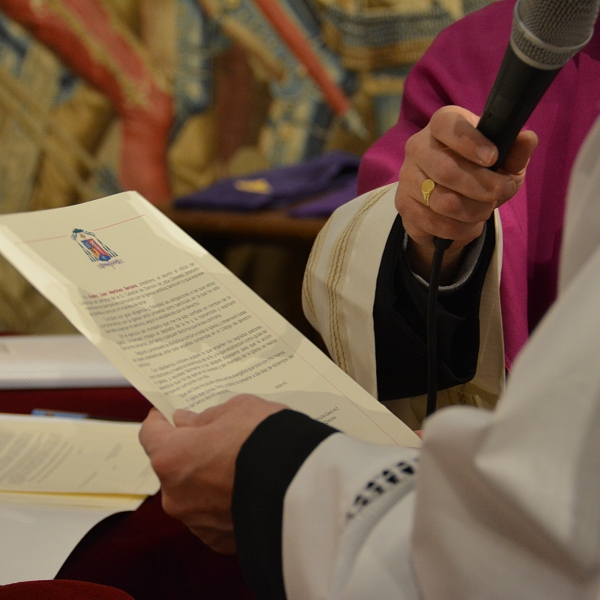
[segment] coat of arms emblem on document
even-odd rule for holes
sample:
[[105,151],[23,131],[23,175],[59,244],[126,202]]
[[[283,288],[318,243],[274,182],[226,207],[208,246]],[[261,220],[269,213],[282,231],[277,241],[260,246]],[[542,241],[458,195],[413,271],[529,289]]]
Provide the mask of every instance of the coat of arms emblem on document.
[[94,233],[85,231],[81,229],[74,229],[71,236],[79,245],[84,251],[88,257],[93,262],[108,263],[112,259],[118,255],[105,244],[100,241]]

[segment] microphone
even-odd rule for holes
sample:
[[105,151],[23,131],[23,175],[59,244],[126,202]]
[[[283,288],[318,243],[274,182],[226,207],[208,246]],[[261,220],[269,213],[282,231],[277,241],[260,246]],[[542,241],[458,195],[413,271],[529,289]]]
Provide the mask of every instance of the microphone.
[[519,132],[562,67],[590,41],[600,6],[600,0],[519,0],[515,6],[510,41],[477,128],[498,147],[498,159],[491,169],[496,171],[502,165]]

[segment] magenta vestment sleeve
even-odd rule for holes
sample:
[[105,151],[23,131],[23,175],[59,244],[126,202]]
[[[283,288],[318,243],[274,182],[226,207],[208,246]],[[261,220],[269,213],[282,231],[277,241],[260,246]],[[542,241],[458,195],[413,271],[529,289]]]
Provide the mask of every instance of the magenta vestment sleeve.
[[[569,174],[577,151],[600,111],[600,24],[597,23],[593,40],[562,69],[525,126],[538,134],[539,144],[529,165],[525,183],[516,195],[500,209],[504,241],[501,292],[506,365],[507,369],[555,297],[565,198]],[[465,17],[440,33],[424,56],[412,69],[407,79],[399,121],[366,152],[359,169],[358,194],[397,181],[407,139],[427,124],[432,114],[443,105],[460,105],[480,115],[491,88],[509,40],[515,0],[499,0]]]

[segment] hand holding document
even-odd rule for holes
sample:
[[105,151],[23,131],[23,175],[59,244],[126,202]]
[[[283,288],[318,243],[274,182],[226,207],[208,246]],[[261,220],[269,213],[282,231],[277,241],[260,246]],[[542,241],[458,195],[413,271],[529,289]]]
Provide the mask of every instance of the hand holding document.
[[341,370],[333,362],[218,261],[137,193],[129,192],[65,208],[0,216],[0,252],[83,333],[154,406],[170,419],[175,408],[184,408],[199,412],[239,393],[252,393],[269,400],[278,401],[362,439],[381,443],[419,445],[417,436]]

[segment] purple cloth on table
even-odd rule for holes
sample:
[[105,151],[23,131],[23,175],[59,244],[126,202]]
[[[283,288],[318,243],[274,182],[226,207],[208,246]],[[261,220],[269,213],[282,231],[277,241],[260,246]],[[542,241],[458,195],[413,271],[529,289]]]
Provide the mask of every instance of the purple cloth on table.
[[243,177],[227,178],[209,187],[174,200],[174,206],[178,208],[196,208],[220,210],[249,211],[266,208],[277,208],[287,206],[307,197],[340,187],[355,179],[360,161],[358,156],[342,151],[332,151],[307,161],[289,166],[275,168],[253,173]]
[[[525,183],[514,197],[500,208],[504,241],[501,283],[501,293],[506,365],[510,366],[516,355],[555,297],[565,198],[569,175],[577,152],[600,111],[600,19],[590,43],[562,69],[525,126],[539,134],[539,144],[529,164]],[[426,54],[410,72],[404,90],[402,111],[398,122],[366,152],[359,169],[358,192],[362,194],[377,187],[397,181],[407,139],[427,125],[432,114],[443,105],[460,105],[477,114],[481,114],[509,40],[515,0],[500,0],[462,19],[439,34]]]
[[340,206],[357,197],[357,184],[355,176],[347,185],[327,193],[312,200],[291,209],[289,213],[291,216],[299,218],[309,218],[328,217]]

